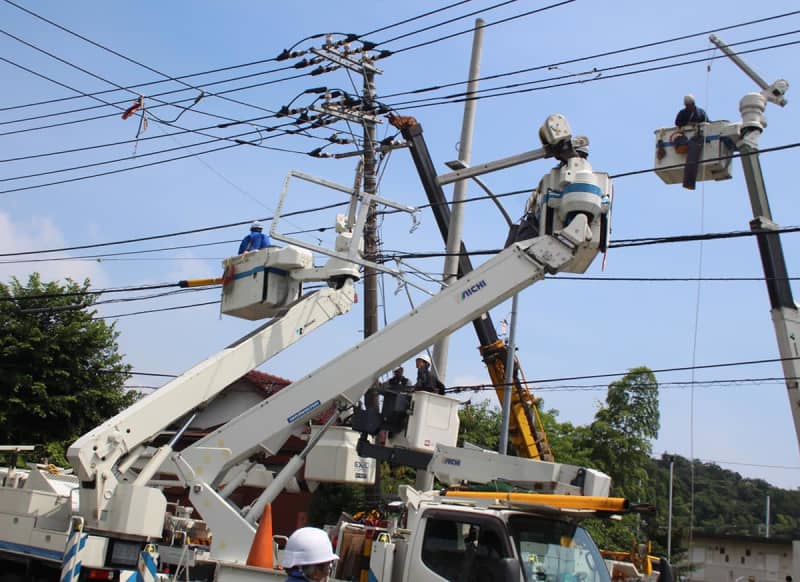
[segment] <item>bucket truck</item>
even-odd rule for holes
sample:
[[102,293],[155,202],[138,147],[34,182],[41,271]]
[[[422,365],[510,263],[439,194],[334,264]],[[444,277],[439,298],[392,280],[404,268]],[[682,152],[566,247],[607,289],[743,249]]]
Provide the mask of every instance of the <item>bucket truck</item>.
[[[722,41],[713,34],[709,39],[760,87],[760,92],[747,94],[740,100],[739,107],[742,123],[723,121],[695,124],[683,128],[671,127],[656,130],[656,174],[667,184],[686,182],[685,172],[695,172],[688,180],[720,180],[731,178],[731,161],[735,151],[739,152],[753,213],[750,229],[755,233],[761,258],[791,411],[799,444],[800,440],[800,325],[800,313],[793,297],[777,224],[773,222],[759,157],[759,141],[767,122],[764,112],[768,102],[784,107],[788,101],[784,98],[790,84],[783,78],[768,84]],[[700,143],[699,159],[693,164],[687,164],[687,153],[678,140],[682,136]]]
[[[80,485],[77,496],[64,496],[31,489],[14,491],[40,502],[22,509],[0,501],[0,517],[15,527],[5,528],[26,537],[22,544],[30,550],[47,537],[50,560],[59,555],[65,571],[74,574],[77,561],[82,579],[103,577],[119,581],[149,569],[159,554],[163,563],[179,566],[191,580],[282,580],[285,573],[246,565],[260,512],[308,460],[310,473],[329,480],[364,483],[374,470],[373,460],[361,455],[376,446],[365,427],[353,450],[342,458],[354,461],[351,467],[313,461],[314,448],[324,451],[326,437],[336,433],[332,422],[358,408],[360,400],[376,379],[444,335],[449,334],[550,273],[585,271],[607,240],[612,188],[608,174],[594,171],[583,156],[568,159],[545,176],[533,207],[541,231],[508,247],[401,318],[179,451],[175,447],[178,436],[204,404],[226,385],[328,319],[349,309],[361,259],[357,237],[365,211],[350,211],[359,220],[337,219],[337,245],[325,270],[312,268],[307,248],[267,249],[227,260],[222,310],[250,319],[268,316],[279,317],[77,440],[67,452]],[[402,490],[407,516],[402,526],[386,532],[369,559],[383,560],[377,581],[448,581],[460,553],[494,550],[498,555],[496,580],[529,580],[553,577],[608,582],[608,573],[589,535],[575,523],[583,515],[626,511],[625,501],[608,498],[609,477],[587,469],[454,447],[458,401],[436,394],[414,394],[409,421],[399,423],[389,443],[396,455],[412,457],[444,483],[512,481],[545,491],[572,494],[572,501],[557,496],[473,495]],[[310,436],[305,450],[291,460],[251,506],[242,509],[231,502],[223,477],[263,452],[274,455],[291,435],[301,435],[312,418],[333,407],[336,413]],[[165,496],[152,478],[165,471],[175,474],[209,533],[206,546],[190,545],[187,536],[177,556],[162,533],[167,520]],[[548,117],[539,135],[546,146],[559,147],[573,138],[563,115]],[[155,433],[176,422],[180,430],[167,445],[146,450]],[[328,280],[331,286],[315,294],[302,296],[302,280]],[[353,193],[365,208],[375,196]],[[60,519],[46,522],[48,508],[56,508]],[[347,445],[351,428],[338,429]]]

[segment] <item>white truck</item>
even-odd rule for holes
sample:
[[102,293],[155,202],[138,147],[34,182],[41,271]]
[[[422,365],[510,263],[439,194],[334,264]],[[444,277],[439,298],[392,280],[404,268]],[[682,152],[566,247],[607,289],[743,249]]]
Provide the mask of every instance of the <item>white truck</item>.
[[[539,235],[513,244],[400,319],[181,450],[173,448],[196,417],[229,384],[333,317],[351,309],[359,264],[389,270],[383,265],[368,263],[360,256],[360,235],[367,207],[373,200],[412,213],[414,209],[297,173],[290,176],[330,186],[352,195],[351,213],[337,218],[337,243],[325,267],[314,268],[310,250],[323,250],[281,235],[273,221],[272,238],[292,245],[267,249],[227,259],[222,311],[250,319],[273,317],[268,323],[78,439],[67,451],[75,475],[63,477],[75,490],[57,489],[47,472],[36,470],[0,489],[0,551],[7,579],[110,580],[182,579],[210,581],[284,579],[285,573],[246,565],[260,513],[292,479],[335,421],[359,408],[360,399],[382,374],[548,274],[585,271],[607,240],[612,189],[608,174],[594,172],[585,156],[586,138],[574,139],[564,116],[553,114],[540,129],[543,148],[533,159],[556,156],[560,163],[543,178],[529,203],[543,227]],[[448,440],[457,421],[457,401],[437,395],[414,394],[411,416],[390,440],[395,454],[408,456],[446,484],[512,481],[553,493],[547,496],[419,491],[403,488],[404,519],[370,546],[371,576],[380,581],[496,580],[608,580],[608,573],[590,537],[575,522],[593,513],[614,513],[626,510],[624,501],[608,498],[609,477],[587,469],[454,447]],[[337,411],[325,425],[314,430],[304,451],[291,460],[251,506],[239,508],[228,497],[253,468],[252,457],[276,453],[291,435],[301,435],[311,419],[333,405]],[[374,460],[360,457],[378,448],[363,427],[354,453],[347,429],[338,429],[347,459],[357,458],[359,469],[335,476],[342,467],[322,467],[320,477],[364,483],[374,471]],[[198,518],[169,513],[159,475],[172,474],[186,491]],[[186,531],[199,525],[208,531],[204,545],[193,544]],[[303,296],[302,281],[329,281],[329,287]],[[177,427],[168,443],[157,447],[152,443],[170,427]],[[474,577],[491,555],[493,573]],[[158,572],[169,567],[172,576]]]

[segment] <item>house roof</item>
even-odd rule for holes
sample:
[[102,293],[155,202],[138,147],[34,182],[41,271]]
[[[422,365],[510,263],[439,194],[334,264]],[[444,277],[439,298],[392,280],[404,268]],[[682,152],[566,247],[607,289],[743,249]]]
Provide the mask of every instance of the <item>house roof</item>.
[[292,381],[288,379],[256,370],[252,370],[243,376],[241,379],[254,385],[262,390],[269,396],[279,391],[286,386],[288,386]]
[[[266,397],[272,396],[293,382],[291,380],[257,370],[253,370],[244,375],[241,379],[254,385],[264,391]],[[315,423],[324,424],[336,411],[335,405],[332,405],[323,410],[313,419]]]

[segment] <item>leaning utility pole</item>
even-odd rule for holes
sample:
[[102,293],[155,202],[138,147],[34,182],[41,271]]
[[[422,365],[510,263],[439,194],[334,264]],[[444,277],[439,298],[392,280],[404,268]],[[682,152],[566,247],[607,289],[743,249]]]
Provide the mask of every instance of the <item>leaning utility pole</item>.
[[[459,144],[459,161],[470,164],[474,123],[477,100],[469,98],[477,92],[483,41],[484,20],[477,18],[475,24],[467,88],[467,99],[464,104],[461,134]],[[463,216],[463,202],[466,196],[468,180],[464,179],[455,183],[451,207],[450,227],[446,244],[446,253],[443,272],[444,288],[457,280],[459,268],[459,252],[461,248]],[[434,368],[441,381],[446,382],[447,364],[449,345],[449,336],[445,336],[436,343],[433,350]]]

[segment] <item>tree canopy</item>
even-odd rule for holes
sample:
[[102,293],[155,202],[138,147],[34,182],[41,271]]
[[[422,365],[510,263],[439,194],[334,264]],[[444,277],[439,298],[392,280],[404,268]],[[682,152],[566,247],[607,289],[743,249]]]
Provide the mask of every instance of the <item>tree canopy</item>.
[[43,282],[38,274],[32,274],[25,285],[13,277],[8,284],[0,284],[0,423],[0,444],[33,444],[41,446],[40,454],[56,464],[65,464],[64,452],[69,444],[79,436],[132,403],[137,396],[123,388],[131,367],[124,363],[117,344],[118,333],[113,325],[94,317],[97,312],[91,308],[98,296],[89,293],[89,279],[80,284],[69,279],[65,283]]

